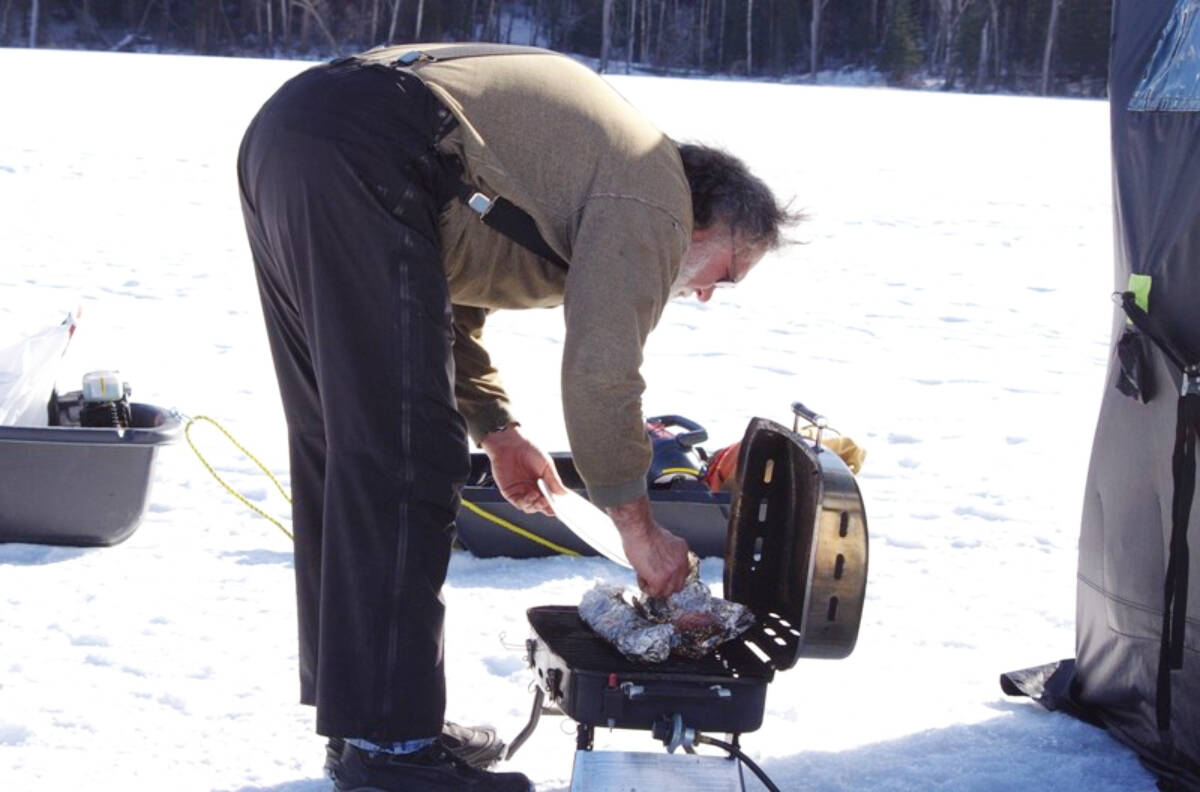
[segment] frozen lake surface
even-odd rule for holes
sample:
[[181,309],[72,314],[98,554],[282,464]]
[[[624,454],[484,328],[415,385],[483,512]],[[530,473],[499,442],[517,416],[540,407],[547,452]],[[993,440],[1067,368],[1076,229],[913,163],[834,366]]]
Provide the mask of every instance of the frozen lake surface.
[[[1130,752],[1101,732],[1000,693],[998,673],[1073,656],[1076,544],[1086,465],[1106,367],[1113,310],[1107,104],[1101,102],[615,76],[616,87],[673,137],[726,145],[811,215],[797,244],[769,256],[740,289],[669,306],[646,351],[646,413],[681,413],[707,426],[715,447],[738,439],[752,415],[790,422],[789,402],[804,400],[870,452],[860,478],[872,537],[868,598],[856,652],[846,661],[803,661],[770,685],[763,729],[743,737],[746,749],[784,790],[1154,790],[1154,783]],[[286,481],[286,438],[238,205],[234,162],[242,130],[263,100],[304,63],[0,49],[0,327],[35,328],[82,304],[84,316],[58,381],[68,391],[88,369],[119,368],[142,401],[215,417]],[[96,550],[0,545],[0,790],[326,791],[311,711],[298,705],[291,547],[285,536],[224,493],[182,442],[161,454],[151,505],[139,530],[122,546]],[[633,583],[619,568],[597,559],[483,560],[457,553],[446,585],[449,718],[492,723],[508,738],[523,726],[532,699],[523,659],[527,606],[576,603],[596,579]],[[561,311],[495,315],[487,332],[524,426],[550,450],[567,449],[557,394]],[[575,736],[563,720],[547,719],[511,764],[549,792],[569,787]],[[283,520],[288,508],[264,476],[206,426],[195,439],[226,480]],[[597,747],[656,751],[648,734],[597,732]],[[719,583],[722,563],[713,558],[701,568],[706,580]]]

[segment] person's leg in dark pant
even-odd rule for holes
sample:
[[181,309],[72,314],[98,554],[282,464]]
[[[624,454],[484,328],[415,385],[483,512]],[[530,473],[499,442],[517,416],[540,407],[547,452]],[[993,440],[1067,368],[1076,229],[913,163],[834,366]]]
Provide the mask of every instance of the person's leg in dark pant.
[[437,207],[432,151],[439,120],[433,97],[412,78],[379,69],[337,65],[313,69],[288,83],[264,107],[248,131],[238,160],[244,209],[271,346],[288,421],[294,497],[302,701],[316,705],[318,733],[386,741],[433,737],[441,732],[445,700],[442,654],[443,606],[440,593],[448,562],[458,491],[469,469],[465,425],[454,406],[450,303],[437,242]]

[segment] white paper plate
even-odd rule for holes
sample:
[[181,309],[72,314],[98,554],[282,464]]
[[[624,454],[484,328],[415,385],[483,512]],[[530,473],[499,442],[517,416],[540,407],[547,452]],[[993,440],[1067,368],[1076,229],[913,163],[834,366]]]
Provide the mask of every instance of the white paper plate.
[[557,518],[582,540],[602,555],[627,568],[633,568],[624,553],[620,535],[612,520],[603,512],[586,499],[569,490],[563,495],[557,495],[551,492],[543,480],[538,479],[538,486],[551,505]]

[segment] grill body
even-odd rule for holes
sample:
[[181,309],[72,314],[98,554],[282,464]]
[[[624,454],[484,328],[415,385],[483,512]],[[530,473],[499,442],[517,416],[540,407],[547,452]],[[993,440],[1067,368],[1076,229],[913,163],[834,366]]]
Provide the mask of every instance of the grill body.
[[767,685],[773,676],[773,670],[740,641],[729,642],[712,655],[696,660],[672,657],[659,665],[628,660],[586,626],[574,606],[541,606],[526,612],[534,634],[531,644],[531,660],[547,697],[572,719],[587,726],[650,730],[656,722],[681,714],[684,723],[700,731],[743,733],[757,730],[762,723]]
[[597,726],[649,730],[665,719],[697,731],[747,733],[762,726],[767,686],[775,672],[791,668],[801,657],[835,659],[849,655],[856,642],[866,590],[868,537],[865,512],[856,482],[840,458],[778,424],[762,419],[752,419],[742,443],[725,544],[725,597],[750,607],[757,623],[741,637],[721,645],[713,655],[697,660],[673,657],[656,664],[628,660],[583,623],[575,606],[540,606],[526,612],[534,634],[529,643],[529,659],[544,695],[585,729]]

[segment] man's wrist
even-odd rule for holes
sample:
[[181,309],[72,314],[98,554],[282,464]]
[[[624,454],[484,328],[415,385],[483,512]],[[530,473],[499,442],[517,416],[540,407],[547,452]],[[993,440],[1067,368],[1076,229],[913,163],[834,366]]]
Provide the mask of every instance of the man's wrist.
[[654,522],[647,495],[625,504],[606,507],[605,511],[619,531],[622,536],[638,537],[646,535],[654,528]]
[[488,445],[501,443],[510,438],[515,436],[520,433],[515,432],[516,427],[520,426],[519,422],[513,420],[509,420],[485,433],[481,438],[479,444],[486,452]]

